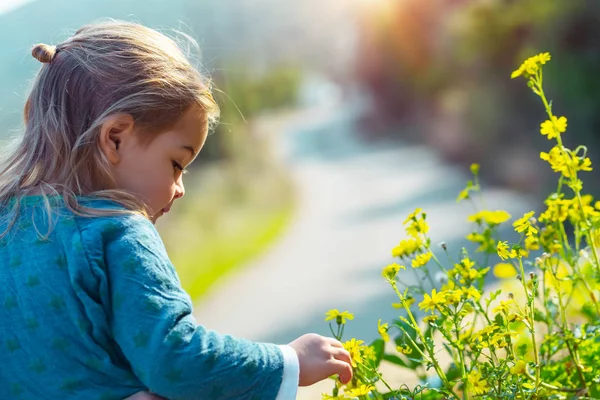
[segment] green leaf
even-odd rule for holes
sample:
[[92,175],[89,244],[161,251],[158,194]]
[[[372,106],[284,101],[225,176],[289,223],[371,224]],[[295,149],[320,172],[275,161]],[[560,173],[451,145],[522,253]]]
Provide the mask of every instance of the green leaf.
[[375,367],[379,367],[380,364],[383,358],[385,350],[385,342],[381,338],[373,341],[373,342],[369,345],[374,349],[376,357],[375,362]]
[[398,365],[405,368],[413,369],[415,368],[410,368],[399,356],[391,354],[384,354],[382,358],[384,360],[393,364]]
[[458,379],[461,378],[461,373],[460,368],[457,367],[455,363],[452,363],[449,367],[445,374],[446,374],[446,376],[449,381],[453,381]]

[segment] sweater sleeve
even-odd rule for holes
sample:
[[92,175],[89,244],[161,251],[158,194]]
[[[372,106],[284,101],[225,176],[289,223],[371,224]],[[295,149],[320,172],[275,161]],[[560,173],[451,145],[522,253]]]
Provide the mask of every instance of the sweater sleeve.
[[119,217],[101,218],[87,227],[87,243],[92,247],[99,245],[89,241],[102,240],[103,255],[101,260],[91,252],[90,261],[101,264],[106,276],[110,304],[107,313],[113,337],[138,377],[153,393],[175,400],[208,399],[214,400],[247,399],[275,400],[280,390],[285,362],[281,348],[273,344],[257,343],[220,334],[198,325],[192,314],[192,304],[190,298],[181,286],[175,270],[168,257],[162,241],[151,222],[140,216],[123,216]]

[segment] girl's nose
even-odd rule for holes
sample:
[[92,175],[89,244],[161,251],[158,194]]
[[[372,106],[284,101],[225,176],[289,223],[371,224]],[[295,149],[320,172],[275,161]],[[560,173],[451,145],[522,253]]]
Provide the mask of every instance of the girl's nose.
[[185,193],[185,190],[183,182],[181,177],[179,177],[176,187],[175,198],[176,199],[183,197]]

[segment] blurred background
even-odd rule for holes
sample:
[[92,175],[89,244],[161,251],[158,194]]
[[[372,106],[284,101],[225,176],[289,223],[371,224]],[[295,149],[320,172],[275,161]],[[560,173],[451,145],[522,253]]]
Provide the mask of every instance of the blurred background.
[[[525,211],[542,208],[545,195],[555,187],[556,177],[538,155],[552,146],[538,131],[545,111],[522,79],[510,80],[510,74],[526,57],[549,50],[554,58],[545,68],[545,87],[556,114],[568,116],[569,127],[564,139],[567,145],[586,144],[593,163],[600,151],[600,2],[594,0],[259,0],[0,0],[0,141],[19,134],[27,86],[40,65],[30,56],[30,47],[37,42],[57,44],[85,23],[108,17],[136,21],[168,33],[175,28],[196,39],[201,50],[193,52],[201,70],[213,78],[223,115],[186,180],[186,197],[157,225],[185,288],[197,304],[197,320],[213,329],[262,341],[288,342],[308,331],[328,334],[323,312],[331,308],[347,309],[357,315],[346,332],[368,340],[377,337],[377,318],[395,318],[394,296],[380,276],[381,268],[391,261],[391,249],[403,236],[402,220],[418,206],[427,211],[434,241],[447,243],[450,253],[457,256],[470,229],[465,218],[473,211],[469,204],[456,204],[456,196],[469,178],[468,165],[480,162],[486,207],[507,209],[515,218]],[[596,170],[585,177],[586,191],[596,196],[600,186]],[[406,282],[421,279],[408,271]]]

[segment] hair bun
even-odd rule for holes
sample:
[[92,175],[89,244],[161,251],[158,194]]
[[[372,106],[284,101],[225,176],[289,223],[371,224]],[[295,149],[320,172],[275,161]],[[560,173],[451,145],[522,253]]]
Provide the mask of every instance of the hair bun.
[[43,63],[51,63],[54,59],[56,55],[57,51],[56,45],[54,46],[43,44],[38,44],[33,47],[32,52],[32,56],[39,61]]

